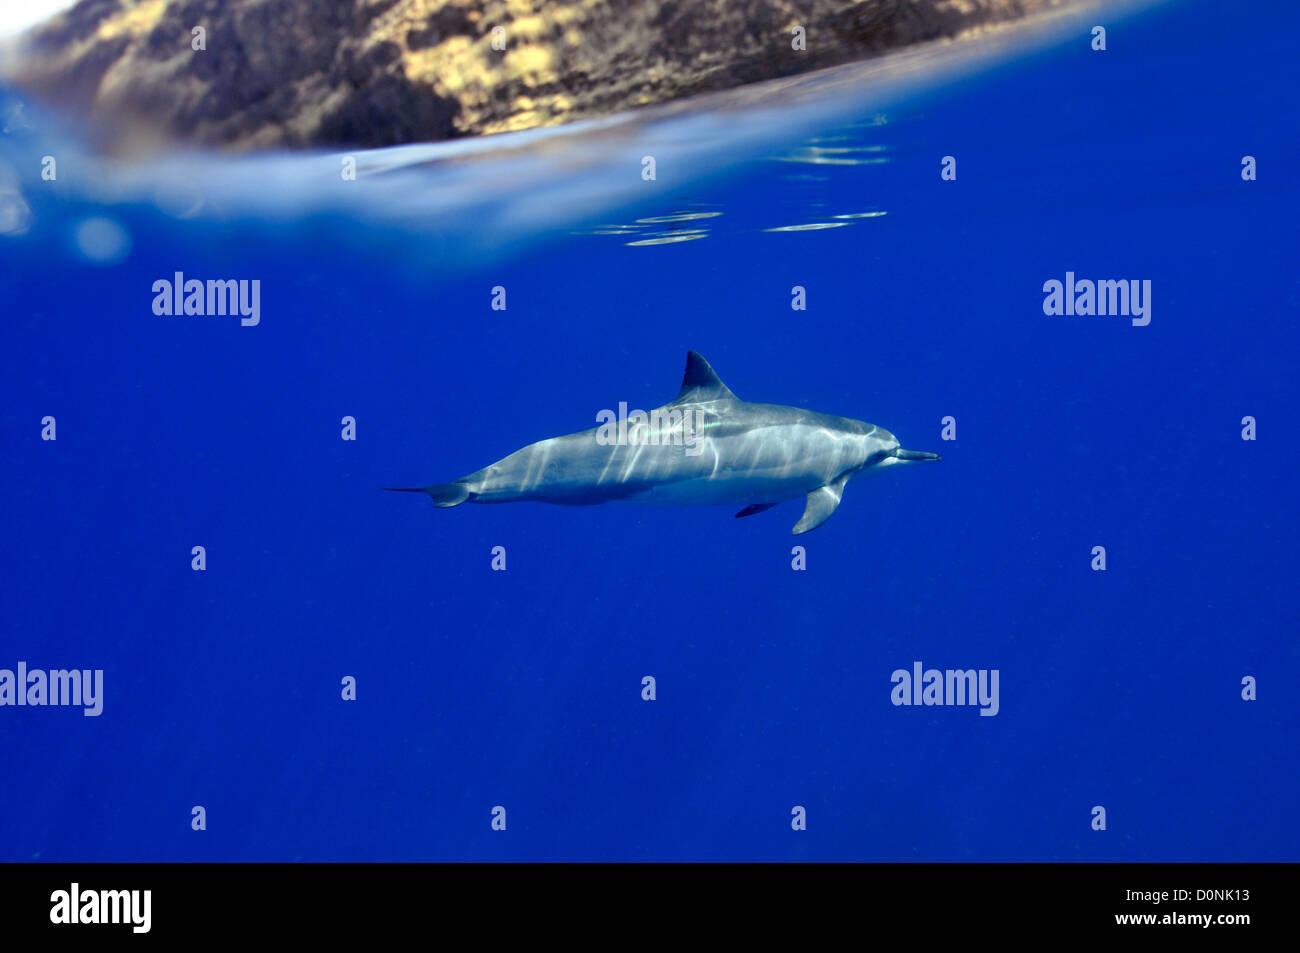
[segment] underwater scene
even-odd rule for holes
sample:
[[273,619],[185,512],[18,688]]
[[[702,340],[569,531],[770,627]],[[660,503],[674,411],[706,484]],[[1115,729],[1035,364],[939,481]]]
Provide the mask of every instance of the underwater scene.
[[1191,0],[1066,12],[1037,27],[912,48],[558,124],[386,144],[317,143],[226,149],[195,141],[157,149],[106,147],[100,132],[7,79],[0,89],[0,291],[8,343],[0,352],[4,565],[0,660],[0,856],[9,861],[1293,861],[1297,853],[1297,527],[1298,164],[1296,7]]

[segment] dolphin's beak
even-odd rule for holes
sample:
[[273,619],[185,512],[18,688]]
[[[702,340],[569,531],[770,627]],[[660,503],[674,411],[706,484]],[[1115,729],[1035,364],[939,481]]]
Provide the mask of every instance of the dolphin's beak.
[[936,461],[940,460],[939,454],[930,452],[906,450],[900,448],[895,451],[894,456],[901,460],[908,461]]

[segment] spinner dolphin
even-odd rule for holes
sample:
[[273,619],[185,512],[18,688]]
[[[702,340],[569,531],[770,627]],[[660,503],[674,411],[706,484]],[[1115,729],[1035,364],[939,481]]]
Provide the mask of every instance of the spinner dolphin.
[[680,393],[672,402],[640,416],[608,422],[599,427],[533,443],[476,472],[447,484],[383,489],[427,493],[438,508],[468,503],[543,502],[566,505],[589,505],[618,501],[674,505],[743,505],[736,517],[753,515],[791,498],[806,497],[805,510],[791,532],[802,535],[824,523],[837,508],[848,479],[915,462],[940,460],[938,454],[902,449],[893,433],[870,423],[787,406],[746,402],[736,397],[699,353],[690,350]]

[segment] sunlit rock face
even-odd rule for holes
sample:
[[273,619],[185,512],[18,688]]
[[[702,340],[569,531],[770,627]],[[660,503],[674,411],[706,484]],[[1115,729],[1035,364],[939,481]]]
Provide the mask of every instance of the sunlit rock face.
[[829,66],[928,40],[953,38],[1060,7],[1079,5],[1077,0],[496,0],[84,0],[26,36],[24,49],[4,67],[12,81],[46,103],[90,119],[105,146],[120,149],[145,142],[183,142],[244,150],[277,147],[396,145],[551,125]]

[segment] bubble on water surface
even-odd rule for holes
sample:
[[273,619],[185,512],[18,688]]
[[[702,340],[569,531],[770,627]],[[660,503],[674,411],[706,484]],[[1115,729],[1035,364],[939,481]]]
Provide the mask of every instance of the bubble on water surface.
[[114,264],[124,259],[131,249],[131,238],[123,227],[113,220],[103,217],[93,217],[84,220],[77,226],[74,238],[78,250],[84,258],[97,264]]

